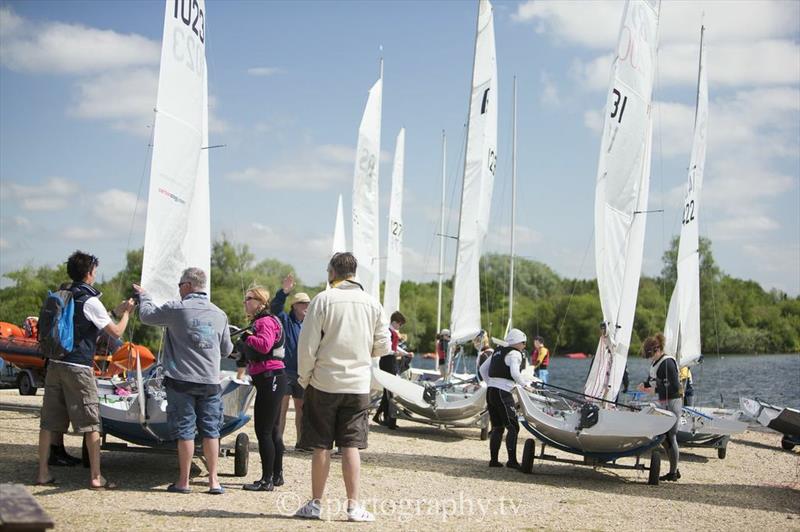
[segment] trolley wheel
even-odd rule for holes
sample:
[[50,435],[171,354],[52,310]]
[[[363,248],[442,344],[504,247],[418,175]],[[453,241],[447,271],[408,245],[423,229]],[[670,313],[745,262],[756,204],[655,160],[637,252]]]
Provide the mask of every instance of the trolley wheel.
[[480,433],[480,440],[483,441],[487,440],[488,438],[489,429],[486,427],[482,427]]
[[727,451],[726,447],[721,447],[717,449],[717,454],[719,459],[725,459],[726,457]]
[[26,372],[21,372],[17,379],[17,384],[20,395],[27,396],[31,396],[36,395],[37,389],[30,375]]
[[658,450],[654,450],[651,454],[650,464],[649,468],[648,485],[658,485],[661,467],[661,455]]
[[90,468],[90,464],[89,453],[86,441],[86,436],[84,436],[82,440],[82,454],[81,452],[82,466],[85,468]]
[[535,454],[535,439],[530,438],[525,441],[523,449],[521,466],[521,470],[523,473],[530,474],[533,472],[533,466]]
[[248,472],[249,456],[249,436],[243,432],[237,435],[235,443],[234,468],[234,472],[235,476],[242,477],[246,476]]
[[781,441],[781,445],[782,449],[789,451],[793,449],[794,448],[796,444],[790,440],[791,439],[786,436],[784,436]]

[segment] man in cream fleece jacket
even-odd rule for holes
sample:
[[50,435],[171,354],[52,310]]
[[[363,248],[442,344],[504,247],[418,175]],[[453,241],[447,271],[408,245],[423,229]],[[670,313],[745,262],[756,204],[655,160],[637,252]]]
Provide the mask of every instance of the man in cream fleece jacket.
[[330,288],[311,299],[298,342],[298,383],[305,388],[301,437],[300,446],[314,448],[312,460],[312,499],[297,511],[296,517],[320,518],[320,506],[330,466],[330,452],[334,443],[342,449],[342,468],[348,500],[348,519],[352,521],[373,521],[375,517],[358,503],[360,468],[360,450],[367,447],[369,395],[373,360],[390,352],[390,338],[387,319],[379,302],[365,292],[355,278],[357,263],[352,253],[337,253],[331,258],[328,269]]

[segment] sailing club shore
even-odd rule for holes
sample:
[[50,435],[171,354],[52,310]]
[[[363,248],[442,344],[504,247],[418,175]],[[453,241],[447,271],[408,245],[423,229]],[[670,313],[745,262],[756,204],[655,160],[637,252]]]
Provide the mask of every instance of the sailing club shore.
[[[751,430],[731,440],[725,460],[718,459],[714,449],[681,449],[681,482],[647,486],[647,472],[583,467],[535,460],[533,475],[487,467],[487,442],[480,441],[478,430],[441,430],[400,420],[397,432],[371,424],[368,450],[362,454],[362,499],[378,520],[370,526],[388,530],[429,528],[471,530],[539,529],[544,530],[800,530],[800,449],[782,451],[779,434]],[[169,454],[102,451],[103,472],[121,487],[115,492],[92,492],[86,488],[86,472],[81,468],[53,468],[56,486],[33,486],[41,396],[23,397],[15,390],[1,390],[0,395],[0,483],[21,483],[56,522],[56,530],[117,530],[122,526],[145,530],[267,530],[304,530],[317,527],[362,528],[366,525],[346,522],[343,487],[338,459],[332,466],[328,492],[322,506],[323,524],[293,519],[290,514],[309,496],[310,453],[287,452],[284,463],[286,484],[272,492],[248,492],[240,489],[260,468],[252,422],[244,427],[251,439],[250,472],[246,478],[233,476],[233,458],[220,458],[221,481],[227,492],[218,498],[206,495],[205,469],[199,457],[194,460],[191,496],[165,492],[175,473],[175,457]],[[68,435],[65,442],[71,454],[80,456],[80,438]],[[295,440],[293,419],[288,419],[285,440],[290,448]],[[568,459],[574,457],[548,448],[548,452]],[[233,445],[233,437],[222,440],[223,447]],[[523,429],[519,439],[530,437]]]

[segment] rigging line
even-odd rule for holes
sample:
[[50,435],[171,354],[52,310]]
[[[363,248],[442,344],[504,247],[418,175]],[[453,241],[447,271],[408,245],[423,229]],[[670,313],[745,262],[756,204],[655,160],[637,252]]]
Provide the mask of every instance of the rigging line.
[[594,238],[594,228],[588,240],[580,266],[576,276],[573,282],[572,290],[568,299],[566,308],[557,332],[556,341],[553,347],[553,354],[555,355],[557,351],[565,322],[568,315],[568,312],[579,281],[578,279],[581,274],[590,248]]
[[[657,106],[657,111],[659,127],[658,131],[659,151],[659,169],[660,197],[661,207],[660,212],[664,212],[665,206],[664,177],[664,171],[663,166],[664,162],[663,151],[663,128],[662,106],[659,102]],[[666,277],[661,274],[661,284],[662,298],[664,306],[664,316],[666,322],[668,311],[668,303],[666,285]],[[665,244],[666,216],[663,216],[661,226],[661,237],[662,249],[665,249]],[[655,93],[660,87],[660,71],[656,66],[656,88]],[[658,61],[659,47],[656,50],[656,65],[658,65]]]

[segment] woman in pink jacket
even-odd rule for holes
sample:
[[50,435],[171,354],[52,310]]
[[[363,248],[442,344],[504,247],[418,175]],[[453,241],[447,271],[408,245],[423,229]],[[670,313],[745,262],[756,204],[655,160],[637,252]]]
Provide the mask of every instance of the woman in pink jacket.
[[258,441],[262,468],[262,477],[253,483],[244,485],[244,489],[250,491],[270,491],[284,483],[282,467],[284,447],[278,424],[281,402],[287,390],[287,381],[284,369],[284,335],[280,321],[269,313],[269,292],[261,286],[251,286],[246,293],[244,304],[246,314],[251,320],[250,326],[237,344],[237,348],[247,363],[247,370],[257,390],[254,407],[254,417],[255,431]]

